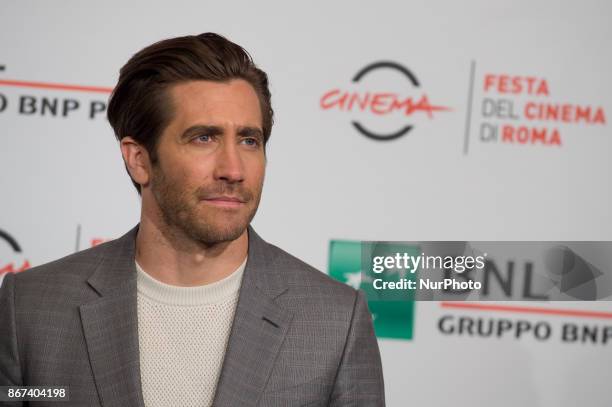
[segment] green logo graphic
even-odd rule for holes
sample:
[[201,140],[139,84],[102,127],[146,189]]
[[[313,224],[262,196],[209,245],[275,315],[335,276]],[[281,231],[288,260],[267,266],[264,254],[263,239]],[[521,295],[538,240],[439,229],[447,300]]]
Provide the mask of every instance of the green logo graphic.
[[330,244],[329,267],[329,275],[339,281],[351,286],[356,289],[361,289],[366,295],[373,320],[375,330],[377,337],[409,340],[413,339],[414,309],[415,305],[414,296],[414,291],[410,290],[376,290],[373,285],[373,280],[379,278],[389,281],[398,281],[402,278],[416,280],[416,274],[402,275],[398,273],[383,273],[377,274],[372,271],[372,260],[374,256],[384,256],[399,252],[419,255],[420,247],[396,243],[366,242],[338,240],[332,240]]

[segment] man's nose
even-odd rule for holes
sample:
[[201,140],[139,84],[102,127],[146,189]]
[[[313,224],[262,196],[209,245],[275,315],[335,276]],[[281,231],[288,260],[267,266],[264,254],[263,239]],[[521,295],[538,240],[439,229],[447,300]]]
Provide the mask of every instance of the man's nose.
[[216,158],[216,164],[214,174],[215,179],[225,181],[229,183],[234,183],[244,181],[244,167],[240,153],[236,145],[232,143],[224,143],[221,147],[219,153]]

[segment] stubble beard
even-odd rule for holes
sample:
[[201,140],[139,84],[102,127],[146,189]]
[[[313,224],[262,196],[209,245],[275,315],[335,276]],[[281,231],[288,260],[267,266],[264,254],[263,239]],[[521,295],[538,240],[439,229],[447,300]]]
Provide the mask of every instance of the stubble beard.
[[[160,210],[162,220],[164,224],[162,232],[173,239],[184,237],[198,244],[208,246],[235,240],[241,236],[255,215],[260,201],[261,193],[261,185],[258,191],[252,192],[234,184],[219,182],[218,184],[203,186],[194,191],[182,189],[179,183],[169,181],[158,165],[154,165],[151,188],[153,195]],[[213,194],[239,195],[249,208],[248,212],[241,211],[233,213],[232,211],[219,208],[202,208],[201,200]]]

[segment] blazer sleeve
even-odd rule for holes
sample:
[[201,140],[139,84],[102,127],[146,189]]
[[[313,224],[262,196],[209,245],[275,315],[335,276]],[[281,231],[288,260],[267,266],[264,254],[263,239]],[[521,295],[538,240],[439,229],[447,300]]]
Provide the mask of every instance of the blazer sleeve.
[[385,406],[383,373],[378,345],[374,331],[370,312],[362,291],[357,291],[351,324],[341,363],[336,378],[329,405],[333,407],[381,407]]
[[[15,275],[7,272],[0,286],[0,386],[18,386],[23,385],[17,342],[17,338],[15,312]],[[18,403],[11,403],[14,407]]]

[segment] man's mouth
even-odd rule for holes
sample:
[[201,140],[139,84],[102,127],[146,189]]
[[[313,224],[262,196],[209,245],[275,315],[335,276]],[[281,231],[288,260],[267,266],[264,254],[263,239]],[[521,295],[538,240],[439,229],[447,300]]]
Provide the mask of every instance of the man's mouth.
[[202,199],[207,203],[218,207],[229,208],[237,208],[245,204],[246,202],[245,200],[237,197],[229,196],[213,196]]

